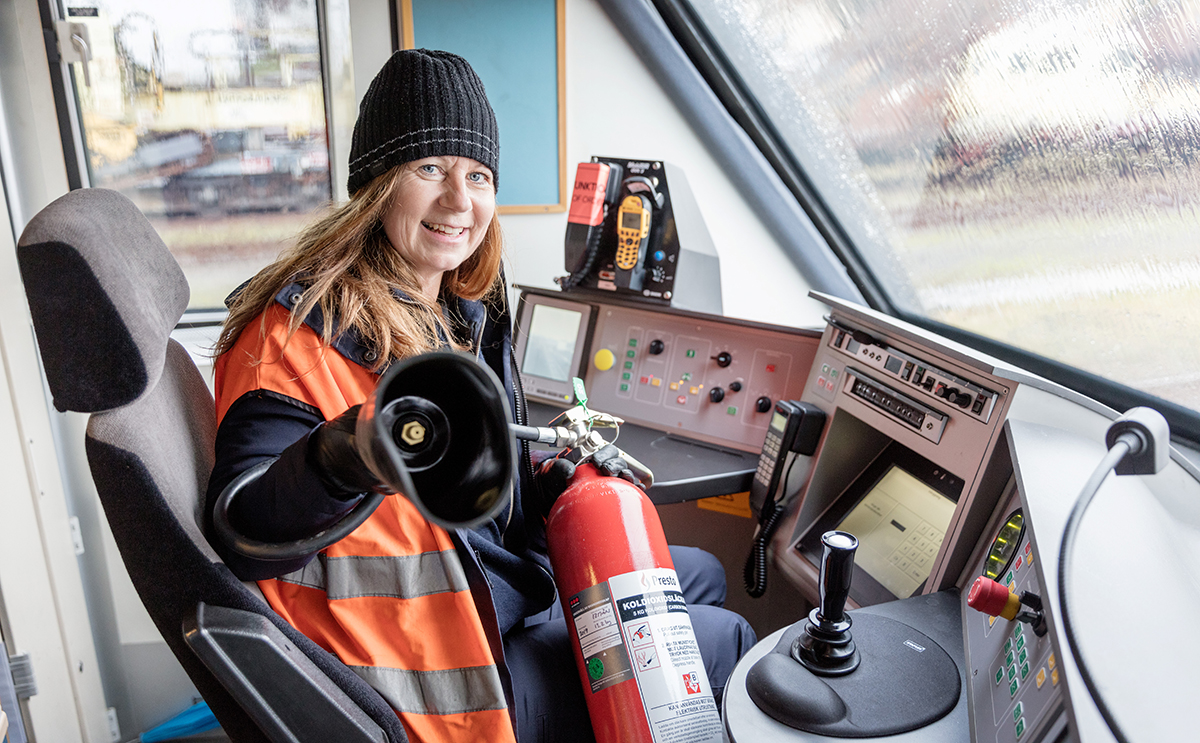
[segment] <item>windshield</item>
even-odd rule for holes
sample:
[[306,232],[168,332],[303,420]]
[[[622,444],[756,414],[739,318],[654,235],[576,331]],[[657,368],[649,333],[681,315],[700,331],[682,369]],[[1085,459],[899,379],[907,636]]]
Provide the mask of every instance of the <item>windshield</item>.
[[693,0],[694,7],[897,309],[962,328],[1083,369],[1200,410],[1200,63],[1200,6],[1184,2],[1059,2],[1052,0]]

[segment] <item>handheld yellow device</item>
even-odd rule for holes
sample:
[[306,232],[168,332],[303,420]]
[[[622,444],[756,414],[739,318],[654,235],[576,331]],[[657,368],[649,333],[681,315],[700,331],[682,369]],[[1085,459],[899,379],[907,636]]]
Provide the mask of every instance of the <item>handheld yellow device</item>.
[[651,221],[650,202],[648,198],[639,194],[630,194],[622,200],[618,211],[617,236],[616,267],[623,271],[633,270],[641,264],[649,237]]

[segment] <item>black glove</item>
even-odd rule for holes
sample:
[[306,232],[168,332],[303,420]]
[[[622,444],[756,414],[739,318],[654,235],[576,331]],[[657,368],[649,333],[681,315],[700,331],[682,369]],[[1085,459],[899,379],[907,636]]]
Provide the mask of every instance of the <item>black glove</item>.
[[[556,457],[544,461],[537,471],[535,479],[538,493],[537,509],[544,518],[548,515],[558,497],[565,491],[575,473],[576,464],[565,457]],[[619,449],[611,444],[605,446],[596,452],[588,462],[594,464],[600,475],[619,477],[643,489],[643,484],[638,480],[622,457]]]
[[383,484],[364,464],[355,446],[355,432],[360,405],[355,405],[333,419],[323,423],[310,433],[306,457],[309,465],[334,496],[346,500],[379,487]]
[[622,457],[621,451],[613,445],[609,444],[602,448],[593,455],[592,462],[600,473],[604,475],[619,477],[631,483],[644,490],[644,486],[633,473],[628,464]]

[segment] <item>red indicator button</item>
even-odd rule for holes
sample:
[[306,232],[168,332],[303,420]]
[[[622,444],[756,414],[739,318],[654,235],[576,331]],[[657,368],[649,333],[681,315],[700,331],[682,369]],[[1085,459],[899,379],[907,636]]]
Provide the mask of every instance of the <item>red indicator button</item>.
[[687,397],[684,395],[679,395],[681,396],[678,396],[676,401],[680,405],[685,405],[687,402]]
[[641,376],[640,379],[640,383],[644,385],[649,383],[649,377],[647,376]]
[[776,366],[773,364],[767,364],[766,367],[766,372],[769,373],[774,373],[776,370]]
[[1014,571],[1020,570],[1023,564],[1023,557],[1020,555],[1018,555],[1014,567]]
[[819,387],[824,388],[826,385],[826,378],[822,376],[820,376],[817,381]]

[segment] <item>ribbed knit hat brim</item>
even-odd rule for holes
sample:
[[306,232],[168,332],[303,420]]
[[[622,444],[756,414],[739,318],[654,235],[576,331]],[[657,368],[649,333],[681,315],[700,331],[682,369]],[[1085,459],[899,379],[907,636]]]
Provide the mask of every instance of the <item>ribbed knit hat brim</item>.
[[373,80],[360,105],[359,117],[354,128],[347,185],[351,194],[395,166],[427,157],[447,155],[470,157],[492,170],[494,185],[498,188],[499,138],[495,115],[488,101],[482,82],[466,60],[449,52],[418,49],[399,51],[393,54]]

